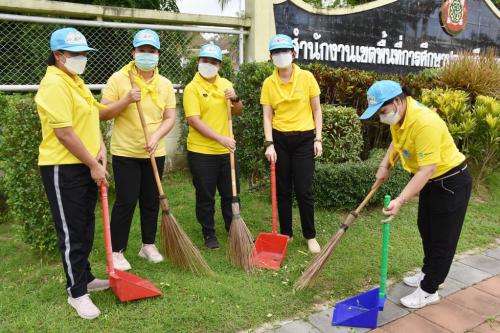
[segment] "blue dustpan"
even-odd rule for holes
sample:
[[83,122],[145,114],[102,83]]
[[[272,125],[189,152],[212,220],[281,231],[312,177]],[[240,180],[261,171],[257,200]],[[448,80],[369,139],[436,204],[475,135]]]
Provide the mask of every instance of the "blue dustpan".
[[[386,286],[388,259],[388,247],[390,230],[389,223],[383,223],[383,230],[382,254],[381,273],[381,281],[380,288],[375,288],[354,297],[338,302],[335,306],[333,313],[332,326],[346,326],[368,328],[377,328],[378,312],[383,310],[386,299]],[[384,199],[384,207],[387,207],[391,199],[387,194]]]

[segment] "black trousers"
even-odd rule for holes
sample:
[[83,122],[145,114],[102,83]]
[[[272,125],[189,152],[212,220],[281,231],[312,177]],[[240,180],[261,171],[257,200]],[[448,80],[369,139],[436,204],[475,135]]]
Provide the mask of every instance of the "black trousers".
[[471,192],[472,180],[467,168],[458,174],[449,178],[427,183],[421,191],[419,197],[418,226],[422,241],[424,255],[422,271],[426,274],[420,285],[423,290],[429,293],[433,293],[437,291],[439,285],[444,282],[453,260],[466,212]]
[[[215,193],[217,189],[221,198],[221,209],[226,231],[229,231],[233,215],[231,206],[232,200],[231,174],[230,167],[230,159],[229,154],[214,155],[204,154],[188,151],[188,160],[196,195],[196,216],[198,221],[202,227],[202,232],[205,238],[215,235],[215,223],[214,218],[215,208]],[[237,192],[239,193],[239,186],[237,164],[236,169]]]
[[89,168],[83,164],[70,164],[68,165],[41,166],[40,171],[51,210],[57,236],[58,247],[60,251],[67,282],[67,291],[71,297],[79,297],[87,293],[87,284],[96,278],[92,275],[88,258],[92,248],[95,228],[95,217],[94,213],[97,199],[97,186],[91,177]]
[[[139,201],[142,244],[154,244],[156,235],[159,209],[159,195],[152,168],[151,163],[149,158],[136,158],[117,156],[113,156],[112,161],[115,183],[116,195],[116,199],[113,206],[110,225],[112,241],[112,248],[114,252],[125,251],[127,247],[130,231],[131,224],[137,201]],[[156,162],[161,179],[164,168],[165,156],[160,157],[156,157]]]
[[307,239],[311,239],[316,237],[316,232],[314,224],[314,199],[312,189],[312,182],[314,174],[315,163],[314,156],[314,141],[315,135],[313,131],[304,132],[292,135],[289,133],[273,130],[273,139],[274,145],[277,155],[276,172],[277,188],[277,199],[280,227],[280,233],[293,237],[292,222],[292,194],[294,191],[298,204],[303,236]]

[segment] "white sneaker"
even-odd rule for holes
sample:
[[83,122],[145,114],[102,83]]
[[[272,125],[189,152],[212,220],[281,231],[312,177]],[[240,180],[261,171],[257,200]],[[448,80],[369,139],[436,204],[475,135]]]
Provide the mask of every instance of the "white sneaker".
[[112,253],[113,259],[113,267],[118,270],[126,271],[131,269],[131,266],[129,262],[127,261],[122,252],[114,252]]
[[96,278],[87,284],[87,291],[90,292],[105,290],[109,288],[109,280],[99,279]]
[[[408,286],[413,287],[418,287],[420,286],[420,282],[424,279],[425,275],[426,274],[421,271],[419,271],[419,272],[412,276],[403,278],[403,282]],[[441,289],[444,287],[444,283],[443,283],[439,285],[438,288]]]
[[84,295],[77,298],[68,297],[68,302],[77,312],[80,317],[86,319],[94,319],[100,315],[100,311],[94,304],[87,293]]
[[421,271],[419,271],[419,272],[412,276],[407,277],[403,278],[403,282],[408,286],[413,287],[418,287],[420,286],[420,282],[424,279],[425,275],[426,274]]
[[425,307],[427,305],[437,303],[440,301],[440,298],[437,291],[432,294],[423,291],[419,286],[413,293],[400,299],[401,304],[408,308],[417,309]]
[[307,242],[308,248],[311,253],[319,253],[321,250],[320,246],[316,240],[315,238],[311,239],[308,239]]
[[155,245],[156,244],[143,244],[141,249],[139,253],[139,256],[151,262],[156,263],[162,262],[164,259],[162,255],[159,252]]

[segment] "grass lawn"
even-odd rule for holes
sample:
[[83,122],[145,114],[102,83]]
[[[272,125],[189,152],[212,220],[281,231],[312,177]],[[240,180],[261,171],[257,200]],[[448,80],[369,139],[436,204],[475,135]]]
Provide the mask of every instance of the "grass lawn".
[[[137,256],[140,245],[139,221],[136,213],[128,249],[126,254],[133,268],[133,273],[153,281],[164,293],[164,297],[121,304],[111,291],[96,293],[91,297],[103,313],[98,319],[91,321],[81,320],[66,302],[63,271],[58,254],[42,260],[14,236],[14,224],[0,224],[0,319],[2,332],[88,332],[92,331],[119,332],[230,332],[258,327],[264,323],[308,314],[316,303],[331,302],[361,292],[378,283],[381,238],[380,209],[376,207],[363,213],[338,246],[314,287],[299,293],[293,293],[292,285],[311,259],[301,235],[297,209],[294,209],[295,240],[289,246],[287,256],[280,271],[257,271],[250,276],[231,266],[226,256],[227,240],[220,213],[216,215],[218,236],[222,247],[217,251],[207,251],[203,246],[200,227],[195,219],[194,208],[194,191],[187,172],[176,172],[165,177],[166,194],[170,199],[173,213],[216,273],[214,277],[197,277],[176,268],[171,263],[149,264]],[[471,201],[459,245],[459,252],[492,244],[500,235],[500,172],[495,172],[488,180],[490,191],[487,196],[475,196]],[[400,279],[404,273],[420,266],[422,253],[416,223],[416,203],[413,199],[391,225],[389,279]],[[271,227],[271,211],[268,190],[250,192],[243,188],[242,199],[242,216],[256,238],[260,231],[269,231]],[[344,218],[345,212],[318,210],[316,215],[319,244],[325,244]],[[91,257],[94,275],[105,277],[105,259],[101,221],[98,216],[95,244]]]

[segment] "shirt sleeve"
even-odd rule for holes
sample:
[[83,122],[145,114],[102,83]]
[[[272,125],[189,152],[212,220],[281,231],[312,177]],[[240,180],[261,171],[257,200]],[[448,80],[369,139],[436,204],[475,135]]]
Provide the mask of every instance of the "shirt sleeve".
[[309,94],[310,98],[315,97],[320,95],[320,89],[318,84],[317,81],[312,73],[308,72],[309,82]]
[[171,109],[176,108],[176,98],[174,89],[172,85],[170,83],[168,86],[167,96],[166,94],[165,102],[166,108],[167,108]]
[[263,84],[261,91],[260,104],[263,105],[271,105],[269,93],[269,81],[266,79]]
[[58,128],[71,127],[73,120],[73,99],[69,88],[64,83],[52,82],[41,87],[35,99],[36,103],[45,111],[48,121],[49,126],[52,128]]
[[116,81],[116,75],[112,75],[108,80],[107,84],[106,85],[102,90],[102,98],[107,100],[110,101],[118,101],[120,98],[119,94],[118,85]]
[[442,131],[439,127],[435,126],[431,126],[427,125],[418,130],[415,137],[415,146],[417,162],[418,166],[424,166],[428,165],[437,164],[441,161],[441,156],[440,147],[442,139],[441,138]]
[[200,105],[196,91],[191,85],[187,85],[184,91],[183,98],[183,104],[185,116],[187,118],[192,116],[201,115]]

